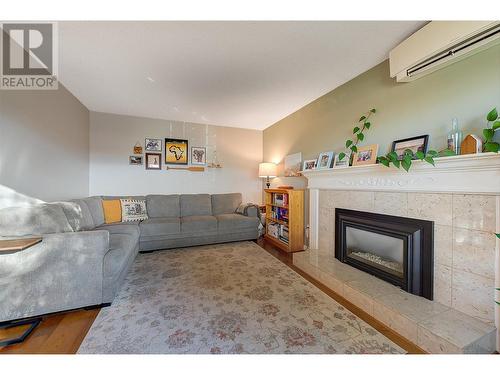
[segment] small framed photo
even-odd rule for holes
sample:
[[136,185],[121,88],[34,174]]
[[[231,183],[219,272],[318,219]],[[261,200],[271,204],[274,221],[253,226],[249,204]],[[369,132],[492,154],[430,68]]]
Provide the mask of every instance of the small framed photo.
[[191,164],[196,165],[206,165],[206,148],[204,147],[191,147]]
[[318,156],[316,168],[319,169],[327,169],[332,167],[333,160],[334,156],[334,152],[332,151],[328,151],[330,152],[324,152],[320,153],[319,158]]
[[378,144],[373,144],[375,145],[371,145],[360,147],[358,147],[358,152],[354,153],[353,162],[352,166],[361,165],[366,165],[375,164],[377,160]]
[[133,156],[129,156],[129,164],[132,165],[142,165],[143,163],[143,156],[139,156],[131,155]]
[[[393,141],[392,145],[391,152],[396,152],[400,161],[403,157],[406,150],[411,150],[413,154],[419,151],[423,152],[424,154],[427,153],[428,144],[428,140],[429,136],[427,135],[420,136]],[[412,157],[415,159],[416,157]]]
[[336,154],[334,160],[334,168],[344,168],[349,167],[350,155],[346,154],[342,160],[339,159],[339,154]]
[[149,138],[145,138],[145,151],[148,152],[162,152],[162,141],[161,139]]
[[149,170],[161,170],[161,161],[162,155],[157,153],[146,153],[145,156],[145,168]]
[[316,164],[317,160],[316,159],[312,159],[310,160],[304,160],[303,165],[303,171],[312,170],[316,168]]
[[181,164],[185,165],[188,164],[188,140],[177,139],[167,138],[165,140],[165,164]]

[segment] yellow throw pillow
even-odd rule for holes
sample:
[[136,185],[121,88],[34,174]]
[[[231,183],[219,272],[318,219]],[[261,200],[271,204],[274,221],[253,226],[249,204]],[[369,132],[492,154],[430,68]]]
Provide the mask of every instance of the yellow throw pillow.
[[121,206],[121,202],[118,198],[117,200],[103,200],[102,202],[103,206],[105,223],[110,224],[114,223],[121,222],[122,218],[121,211],[122,213]]

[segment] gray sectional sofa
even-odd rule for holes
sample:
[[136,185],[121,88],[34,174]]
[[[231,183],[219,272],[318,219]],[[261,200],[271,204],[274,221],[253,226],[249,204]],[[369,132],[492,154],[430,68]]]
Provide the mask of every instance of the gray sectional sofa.
[[[150,195],[143,197],[92,197],[65,202],[50,203],[27,207],[13,207],[0,209],[0,239],[39,236],[44,237],[42,242],[24,251],[0,255],[0,322],[9,321],[78,308],[111,303],[136,256],[139,251],[145,252],[189,246],[257,239],[260,224],[258,207],[251,205],[242,205],[242,196],[238,193],[230,194]],[[105,224],[102,200],[118,198],[145,199],[149,219],[139,222]]]

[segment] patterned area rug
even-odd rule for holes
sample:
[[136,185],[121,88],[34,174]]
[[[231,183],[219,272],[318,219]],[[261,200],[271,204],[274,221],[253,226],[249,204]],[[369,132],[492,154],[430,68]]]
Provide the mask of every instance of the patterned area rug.
[[79,353],[309,353],[405,353],[403,350],[281,262],[252,242],[235,243],[162,251],[146,254],[140,254],[112,306],[102,309],[79,349]]

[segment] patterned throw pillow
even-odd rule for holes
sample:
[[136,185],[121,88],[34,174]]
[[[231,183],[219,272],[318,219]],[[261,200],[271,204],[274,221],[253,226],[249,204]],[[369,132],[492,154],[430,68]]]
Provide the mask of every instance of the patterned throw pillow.
[[121,203],[122,211],[122,222],[142,221],[148,219],[145,200],[129,199],[120,199]]

